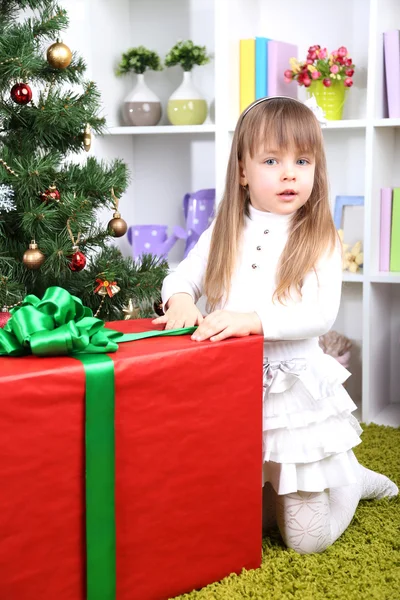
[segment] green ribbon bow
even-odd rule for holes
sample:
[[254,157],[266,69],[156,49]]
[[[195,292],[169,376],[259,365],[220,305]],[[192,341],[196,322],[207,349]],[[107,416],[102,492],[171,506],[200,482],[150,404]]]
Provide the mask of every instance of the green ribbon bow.
[[197,327],[160,331],[156,330],[133,334],[125,334],[105,328],[103,321],[94,317],[91,310],[83,305],[81,300],[62,288],[54,286],[47,289],[41,301],[34,295],[27,295],[21,305],[11,310],[11,317],[0,331],[0,356],[18,357],[32,354],[40,357],[69,355],[79,360],[84,366],[86,381],[85,465],[86,469],[86,542],[87,564],[87,600],[116,600],[116,541],[115,518],[115,447],[114,414],[115,408],[114,363],[106,353],[117,352],[119,343],[151,337],[183,335],[193,333]]

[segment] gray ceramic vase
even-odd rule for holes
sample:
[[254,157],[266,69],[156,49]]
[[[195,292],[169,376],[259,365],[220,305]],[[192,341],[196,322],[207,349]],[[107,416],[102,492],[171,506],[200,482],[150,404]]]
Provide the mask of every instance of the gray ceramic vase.
[[128,126],[154,126],[160,121],[162,112],[161,107],[161,103],[158,97],[148,87],[144,79],[144,74],[137,74],[137,82],[134,88],[125,99],[123,104],[122,111],[124,123]]

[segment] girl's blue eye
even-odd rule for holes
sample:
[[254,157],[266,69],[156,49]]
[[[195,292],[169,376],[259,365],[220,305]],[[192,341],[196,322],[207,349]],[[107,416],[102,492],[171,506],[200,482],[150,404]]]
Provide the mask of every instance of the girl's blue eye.
[[274,161],[275,163],[276,161],[276,159],[275,159],[269,158],[271,159],[267,159],[265,162],[265,164],[272,165]]
[[298,163],[301,163],[301,166],[305,165],[306,163],[307,165],[309,161],[305,159],[300,159],[299,158]]

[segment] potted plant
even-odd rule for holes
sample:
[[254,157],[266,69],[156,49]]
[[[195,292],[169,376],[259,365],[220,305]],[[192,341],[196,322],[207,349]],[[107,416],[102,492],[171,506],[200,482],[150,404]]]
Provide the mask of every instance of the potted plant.
[[204,123],[208,113],[207,103],[195,86],[192,81],[192,70],[195,65],[201,66],[210,62],[211,55],[208,55],[205,46],[196,46],[191,39],[186,41],[178,41],[171,49],[165,58],[164,62],[166,67],[172,67],[176,65],[180,65],[184,71],[183,76],[183,82],[171,96],[169,99],[167,107],[167,114],[170,121],[173,125],[195,125]]
[[318,44],[309,48],[306,60],[301,62],[294,58],[290,59],[290,68],[284,72],[285,81],[289,83],[295,80],[301,86],[305,86],[310,97],[314,95],[318,104],[325,112],[326,119],[337,120],[342,118],[343,109],[346,91],[353,85],[353,76],[355,67],[346,47],[342,46],[329,54],[326,48],[322,48]]
[[157,95],[149,89],[145,81],[145,72],[149,70],[157,71],[161,71],[163,67],[159,56],[156,52],[149,50],[143,46],[128,49],[123,55],[116,71],[117,76],[121,76],[132,72],[137,75],[137,81],[135,87],[124,100],[122,112],[124,121],[127,125],[142,126],[156,125],[160,121],[161,115],[161,102]]

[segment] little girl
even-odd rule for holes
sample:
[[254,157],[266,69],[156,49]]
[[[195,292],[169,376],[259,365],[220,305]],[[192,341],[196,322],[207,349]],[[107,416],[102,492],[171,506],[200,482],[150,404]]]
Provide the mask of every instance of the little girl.
[[[242,113],[235,130],[227,171],[225,192],[215,220],[186,258],[164,281],[162,293],[165,315],[152,321],[169,329],[199,325],[191,338],[198,342],[208,339],[215,342],[231,336],[264,335],[263,473],[265,503],[273,505],[281,535],[286,545],[300,553],[321,552],[335,541],[350,524],[360,499],[394,496],[399,491],[388,478],[360,466],[351,448],[360,443],[361,428],[351,412],[357,408],[341,384],[351,375],[333,358],[323,353],[318,342],[319,336],[329,331],[336,318],[340,303],[342,276],[341,245],[330,213],[326,164],[321,127],[313,111],[299,101],[284,96],[259,99]],[[204,294],[207,300],[208,315],[204,319],[195,303]]]

